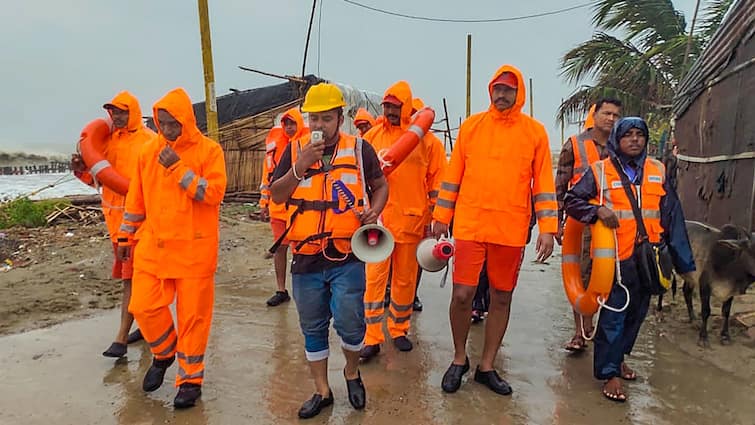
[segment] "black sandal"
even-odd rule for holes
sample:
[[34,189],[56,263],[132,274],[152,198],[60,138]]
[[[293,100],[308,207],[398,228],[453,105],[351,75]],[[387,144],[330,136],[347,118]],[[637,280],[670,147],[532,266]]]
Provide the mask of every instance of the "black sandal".
[[113,342],[107,350],[101,354],[106,357],[116,358],[120,358],[126,355],[127,351],[127,345],[116,342]]

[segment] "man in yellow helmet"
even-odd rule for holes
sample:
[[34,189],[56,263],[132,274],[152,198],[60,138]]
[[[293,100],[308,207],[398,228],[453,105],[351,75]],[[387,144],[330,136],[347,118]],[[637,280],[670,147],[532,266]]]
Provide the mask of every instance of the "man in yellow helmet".
[[340,91],[335,85],[323,83],[310,87],[301,110],[307,112],[311,133],[291,142],[285,150],[275,171],[271,188],[272,200],[277,203],[286,203],[293,209],[287,234],[293,254],[291,270],[293,293],[305,342],[305,351],[317,391],[299,410],[299,418],[312,418],[334,402],[328,381],[329,325],[332,317],[347,362],[343,372],[346,381],[349,400],[355,409],[364,409],[366,402],[366,392],[358,369],[359,357],[366,331],[363,300],[366,286],[365,265],[352,252],[350,239],[360,226],[376,222],[387,201],[388,187],[377,156],[370,144],[338,130],[344,121],[343,108],[346,104]]

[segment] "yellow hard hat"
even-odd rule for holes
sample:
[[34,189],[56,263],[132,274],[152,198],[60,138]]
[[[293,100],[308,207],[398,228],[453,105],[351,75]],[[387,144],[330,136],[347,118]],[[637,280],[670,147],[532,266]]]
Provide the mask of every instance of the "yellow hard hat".
[[336,85],[329,83],[321,83],[311,87],[307,92],[301,110],[308,113],[315,112],[322,112],[346,106],[342,93]]

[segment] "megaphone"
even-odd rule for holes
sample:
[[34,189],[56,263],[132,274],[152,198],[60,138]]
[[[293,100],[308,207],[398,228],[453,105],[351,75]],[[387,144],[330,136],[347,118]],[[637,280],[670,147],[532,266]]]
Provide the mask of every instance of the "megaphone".
[[426,238],[420,242],[417,248],[416,255],[419,266],[424,270],[431,272],[436,272],[446,267],[449,259],[453,256],[455,249],[453,243],[446,239],[437,240],[433,238]]
[[352,251],[358,259],[366,263],[378,263],[383,261],[390,256],[394,248],[395,242],[393,237],[388,229],[377,224],[369,224],[361,227],[355,232],[351,239],[351,243]]

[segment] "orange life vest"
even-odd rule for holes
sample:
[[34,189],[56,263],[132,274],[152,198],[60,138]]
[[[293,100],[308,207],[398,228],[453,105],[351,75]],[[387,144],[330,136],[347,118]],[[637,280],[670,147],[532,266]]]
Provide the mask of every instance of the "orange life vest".
[[[308,169],[287,202],[293,210],[288,238],[295,254],[313,255],[322,251],[330,240],[339,252],[346,254],[351,252],[350,238],[361,225],[360,221],[350,209],[363,207],[366,190],[363,167],[361,161],[363,140],[341,132],[339,140],[327,170],[319,163]],[[309,134],[302,139],[291,143],[291,164],[295,164],[300,151],[309,141]],[[352,206],[349,206],[345,198],[349,199]]]
[[579,134],[570,137],[574,159],[573,170],[573,174],[570,183],[571,187],[575,185],[590,167],[590,165],[600,160],[600,154],[594,142],[590,137],[589,130],[587,130]]
[[270,186],[275,169],[279,161],[289,142],[289,139],[282,127],[273,127],[268,135],[266,139],[266,154],[263,166],[263,170],[262,181],[260,187],[260,207],[269,207],[269,213],[271,218],[287,221],[289,219],[290,213],[286,208],[285,204],[280,204],[273,202],[270,198]]
[[[599,197],[590,202],[600,205],[604,205],[613,211],[619,219],[619,229],[616,228],[619,259],[623,260],[627,259],[632,255],[637,237],[637,225],[630,201],[623,187],[619,172],[609,158],[596,162],[591,166],[595,177]],[[642,181],[639,187],[639,205],[650,243],[659,243],[662,233],[660,205],[662,197],[667,193],[663,187],[665,176],[664,167],[661,162],[647,157],[644,163]],[[637,186],[633,185],[632,189],[636,198],[638,191]]]

